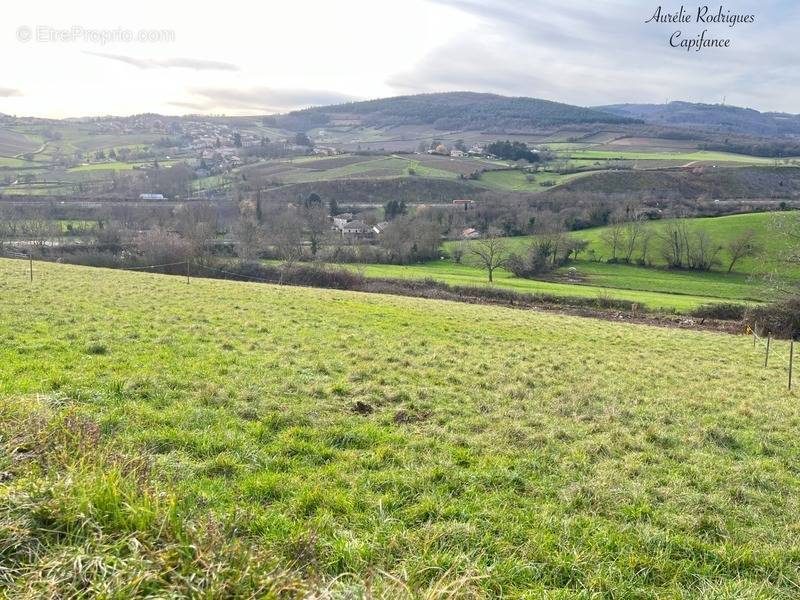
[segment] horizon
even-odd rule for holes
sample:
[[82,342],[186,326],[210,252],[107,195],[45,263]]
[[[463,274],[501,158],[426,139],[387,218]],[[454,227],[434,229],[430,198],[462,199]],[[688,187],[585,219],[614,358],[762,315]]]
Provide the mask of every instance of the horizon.
[[[144,115],[151,115],[175,118],[199,117],[204,118],[253,118],[284,115],[295,111],[354,103],[390,99],[390,98],[426,95],[466,93],[487,94],[510,98],[524,98],[570,105],[568,103],[548,98],[537,98],[526,96],[510,96],[488,92],[476,92],[469,90],[452,90],[444,92],[425,92],[418,94],[403,94],[363,99],[340,103],[314,105],[296,108],[282,112],[264,113],[254,112],[237,114],[215,113],[180,112],[171,113],[163,112],[144,111],[121,114],[71,115],[60,117],[51,117],[29,114],[11,114],[0,111],[0,115],[18,119],[32,119],[62,121],[69,120],[100,119],[121,119]],[[596,104],[582,105],[571,105],[601,111],[604,106],[637,105],[665,106],[676,103],[711,106],[722,106],[744,110],[755,110],[763,114],[785,114],[793,116],[800,115],[800,112],[796,113],[776,110],[760,110],[753,107],[735,105],[728,102],[704,102],[680,99],[658,103],[638,102],[632,101],[601,105]]]
[[[668,46],[667,39],[676,25],[645,23],[654,9],[629,0],[580,1],[565,9],[554,0],[544,0],[533,7],[523,0],[480,2],[473,0],[411,0],[391,17],[393,26],[388,29],[382,3],[348,0],[333,6],[318,1],[301,5],[280,2],[250,9],[246,19],[234,11],[207,13],[194,7],[190,23],[185,7],[143,0],[134,13],[111,14],[99,0],[91,0],[78,8],[48,0],[43,6],[11,5],[0,29],[0,49],[9,57],[0,84],[0,113],[43,118],[74,118],[155,113],[171,116],[224,114],[230,116],[279,114],[304,107],[411,94],[462,90],[552,100],[580,107],[627,103],[660,104],[669,97],[692,98],[694,102],[748,107],[764,112],[800,113],[800,69],[800,49],[776,46],[774,41],[788,38],[800,15],[800,6],[784,0],[768,0],[755,9],[755,23],[705,25],[710,35],[731,37],[731,46],[687,53]],[[726,11],[753,10],[737,0],[725,4]],[[697,27],[685,26],[687,38]]]

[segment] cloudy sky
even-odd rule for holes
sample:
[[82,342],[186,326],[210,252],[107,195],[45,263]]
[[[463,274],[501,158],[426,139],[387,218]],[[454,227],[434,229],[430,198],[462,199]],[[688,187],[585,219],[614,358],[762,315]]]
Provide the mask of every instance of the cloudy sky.
[[[252,114],[275,113],[306,106],[411,93],[456,90],[468,90],[544,98],[582,105],[679,100],[726,103],[800,114],[800,44],[795,43],[800,26],[800,3],[793,0],[732,1],[723,3],[723,12],[755,14],[753,24],[646,24],[660,3],[637,0],[407,0],[400,2],[385,0],[263,0],[257,3],[207,4],[144,0],[126,4],[84,0],[79,4],[58,0],[12,2],[3,7],[0,40],[3,64],[0,74],[0,113],[56,117],[150,112]],[[731,39],[731,47],[690,52],[669,46],[670,35],[679,28],[685,38],[693,38],[705,28],[709,37]],[[661,4],[664,12],[677,10],[681,4]],[[683,3],[693,15],[699,4]],[[719,4],[707,5],[715,14]]]

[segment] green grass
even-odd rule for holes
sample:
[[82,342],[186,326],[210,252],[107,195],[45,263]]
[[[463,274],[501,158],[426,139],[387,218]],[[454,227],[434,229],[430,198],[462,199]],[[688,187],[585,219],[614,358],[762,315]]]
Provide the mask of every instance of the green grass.
[[323,586],[335,597],[664,598],[793,598],[800,583],[798,531],[800,401],[785,389],[786,344],[774,342],[769,369],[749,338],[621,324],[501,308],[324,290],[181,278],[37,262],[33,285],[25,281],[25,264],[0,259],[0,365],[0,554],[4,570],[0,582],[8,596],[198,597],[267,596],[282,588],[289,597]]
[[[756,234],[755,239],[765,251],[758,258],[745,258],[735,264],[734,272],[755,275],[779,266],[774,260],[786,244],[786,238],[775,234],[775,222],[792,214],[783,212],[763,212],[727,216],[689,219],[687,223],[690,231],[701,229],[707,231],[715,243],[724,247],[719,254],[720,264],[716,269],[726,271],[729,255],[724,248],[725,244],[746,231],[751,230]],[[605,260],[611,256],[610,248],[603,240],[603,233],[607,228],[602,227],[572,232],[571,236],[589,241],[587,250],[594,250],[596,258]],[[648,253],[648,260],[658,267],[666,264],[661,254],[658,235],[672,220],[666,219],[647,223],[647,227],[652,230],[654,237]],[[516,251],[522,251],[529,245],[533,238],[529,236],[508,238],[509,247]],[[633,255],[633,261],[641,257],[641,252],[637,251]],[[445,247],[452,247],[451,242]]]
[[[568,157],[579,159],[600,159],[604,160],[617,158],[631,160],[668,160],[703,161],[731,162],[753,164],[765,164],[770,165],[775,163],[775,159],[730,153],[710,151],[700,151],[688,152],[682,151],[670,152],[666,151],[660,152],[643,152],[620,150],[609,151],[605,150],[576,150],[565,153]],[[780,159],[782,161],[792,159]]]
[[[86,164],[71,168],[67,171],[72,173],[77,172],[119,170],[131,170],[135,167],[148,166],[152,166],[155,161],[133,162],[112,161],[107,163],[96,163]],[[183,161],[176,159],[170,160],[157,160],[160,167],[168,167]]]
[[[758,258],[745,258],[737,262],[732,273],[727,273],[729,255],[724,249],[719,253],[720,263],[712,272],[667,270],[660,249],[658,234],[670,220],[656,221],[646,224],[655,233],[647,256],[653,267],[605,263],[612,253],[603,239],[604,227],[573,232],[572,236],[590,242],[583,258],[569,265],[576,268],[583,284],[616,290],[632,290],[717,298],[736,301],[769,300],[771,292],[762,275],[776,271],[791,278],[800,278],[800,269],[787,267],[775,259],[787,244],[784,238],[774,233],[775,221],[786,217],[788,213],[750,213],[720,217],[690,219],[688,223],[690,231],[702,228],[708,232],[716,243],[722,245],[747,230],[755,231],[756,240],[763,248],[763,252]],[[531,236],[508,237],[507,244],[511,252],[524,252],[533,240]],[[451,250],[458,242],[447,242],[444,249]],[[632,257],[634,261],[642,256],[637,250]],[[433,262],[429,268],[434,271],[440,268]],[[564,276],[565,268],[555,274]],[[594,251],[594,260],[586,259]],[[471,260],[467,253],[465,261]]]
[[552,182],[557,185],[578,177],[586,175],[586,173],[575,173],[564,175],[547,172],[540,172],[532,174],[516,170],[506,170],[502,171],[487,171],[483,173],[480,179],[474,182],[475,185],[492,189],[511,191],[519,191],[538,192],[548,189],[540,184],[543,182]]
[[[685,313],[701,305],[718,302],[729,296],[716,296],[707,292],[695,293],[678,291],[675,284],[664,286],[669,291],[661,292],[656,284],[650,285],[651,289],[638,289],[633,285],[625,290],[624,286],[606,286],[604,281],[597,285],[579,283],[567,283],[519,278],[501,268],[494,272],[494,286],[511,289],[519,292],[546,293],[564,297],[594,298],[603,297],[632,301],[644,305],[649,309],[661,311],[674,311]],[[371,264],[354,267],[368,277],[380,277],[414,279],[430,278],[450,284],[460,285],[484,286],[489,285],[486,272],[478,267],[467,264],[455,264],[450,261],[442,260],[412,265],[385,265]]]
[[[620,264],[612,264],[582,260],[573,262],[569,266],[576,269],[579,277],[593,285],[621,289],[655,291],[670,294],[686,294],[708,296],[728,300],[746,300],[763,301],[769,299],[770,289],[764,280],[753,275],[741,273],[702,272],[659,269]],[[562,274],[570,267],[564,267],[557,272]]]

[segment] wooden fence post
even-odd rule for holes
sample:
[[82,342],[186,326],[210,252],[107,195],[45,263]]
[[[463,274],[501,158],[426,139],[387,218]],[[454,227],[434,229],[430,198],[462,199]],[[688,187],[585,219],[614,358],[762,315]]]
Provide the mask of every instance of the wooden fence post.
[[187,286],[190,282],[190,262],[187,258],[186,265],[186,280]]
[[30,248],[29,251],[29,257],[30,277],[30,282],[33,282],[33,269],[32,252],[32,248]]
[[793,350],[794,340],[793,336],[790,342],[789,368],[788,384],[788,388],[791,392],[792,386],[793,362]]
[[765,368],[767,367],[768,363],[769,354],[771,337],[771,333],[769,331],[767,334],[767,338],[765,356]]

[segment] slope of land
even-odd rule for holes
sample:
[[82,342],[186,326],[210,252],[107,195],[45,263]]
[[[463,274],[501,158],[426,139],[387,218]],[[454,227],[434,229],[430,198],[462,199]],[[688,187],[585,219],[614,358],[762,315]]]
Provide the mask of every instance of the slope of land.
[[[358,595],[367,586],[377,595],[487,597],[618,595],[624,597],[792,597],[800,583],[797,536],[800,403],[785,390],[786,345],[774,343],[769,369],[748,338],[651,328],[497,308],[332,291],[180,278],[37,263],[33,285],[26,281],[22,263],[0,259],[0,365],[1,454],[0,513],[5,593],[12,597],[36,590],[64,596],[104,592],[106,596],[243,595],[322,586],[340,595]],[[246,561],[232,543],[246,544],[261,553],[258,562]]]
[[393,127],[409,125],[429,126],[435,130],[527,130],[571,124],[601,123],[606,124],[637,123],[635,119],[586,108],[534,98],[505,96],[467,92],[449,92],[395,97],[299,110],[279,118],[278,122],[281,126],[305,130],[330,124],[337,125],[380,127]]
[[719,104],[709,104],[674,101],[664,104],[620,104],[594,107],[598,110],[659,125],[696,128],[762,136],[789,135],[800,135],[800,115],[782,113],[762,112],[753,109]]
[[686,169],[650,171],[602,171],[566,182],[551,193],[563,193],[588,192],[596,194],[644,194],[651,198],[673,199],[677,198],[696,199],[704,196],[714,199],[794,199],[800,197],[800,167],[756,167],[725,168],[708,164]]
[[[765,276],[776,274],[792,279],[800,279],[800,271],[777,262],[777,256],[785,250],[787,239],[775,234],[775,222],[788,213],[752,213],[720,217],[688,219],[688,231],[704,230],[721,249],[714,271],[700,271],[667,269],[660,247],[661,243],[659,236],[673,220],[665,219],[645,224],[652,236],[648,254],[648,266],[606,262],[612,253],[603,238],[606,227],[570,232],[570,236],[588,241],[588,246],[579,259],[552,273],[543,274],[540,279],[517,278],[503,268],[495,271],[493,285],[522,292],[540,292],[565,297],[606,297],[635,302],[651,310],[687,313],[701,305],[726,302],[747,303],[768,301],[774,297],[774,291]],[[445,256],[459,246],[465,251],[460,265],[449,258],[411,265],[362,265],[355,267],[366,276],[414,279],[430,278],[455,285],[489,286],[486,271],[479,267],[468,248],[476,242],[452,241],[444,244]],[[730,257],[725,245],[748,230],[754,232],[753,242],[762,250],[757,257],[746,257],[736,261],[733,272],[727,273]],[[519,236],[505,239],[508,252],[525,253],[535,236]],[[642,256],[638,249],[631,257],[634,264]]]

